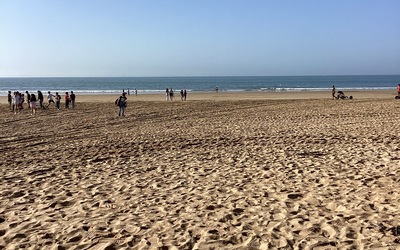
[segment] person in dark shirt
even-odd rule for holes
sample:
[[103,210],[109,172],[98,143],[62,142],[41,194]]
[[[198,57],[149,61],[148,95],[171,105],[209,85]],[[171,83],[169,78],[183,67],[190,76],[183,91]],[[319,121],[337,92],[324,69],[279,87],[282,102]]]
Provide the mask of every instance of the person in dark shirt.
[[41,91],[38,90],[38,98],[40,106],[40,107],[42,110],[45,109],[44,104],[43,106],[44,97]]
[[71,105],[73,110],[75,109],[75,101],[76,97],[74,93],[73,92],[72,90],[70,96]]
[[12,105],[13,97],[12,99],[11,91],[8,91],[8,100],[10,111],[14,111],[14,105]]

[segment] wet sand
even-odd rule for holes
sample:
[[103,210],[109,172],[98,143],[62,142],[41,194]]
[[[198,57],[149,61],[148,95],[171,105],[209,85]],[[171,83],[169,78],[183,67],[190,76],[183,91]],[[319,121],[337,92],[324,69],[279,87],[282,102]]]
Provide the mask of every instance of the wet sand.
[[332,100],[327,92],[309,93],[200,93],[188,95],[188,101],[165,102],[163,95],[150,95],[128,96],[129,104],[124,118],[117,116],[117,108],[113,103],[116,96],[78,96],[77,110],[55,110],[54,106],[31,117],[26,109],[16,115],[8,111],[3,96],[0,108],[0,169],[1,173],[0,198],[0,245],[6,249],[28,248],[35,249],[289,249],[400,249],[400,130],[399,126],[400,100],[395,100],[393,91],[345,93],[354,96],[354,100]]

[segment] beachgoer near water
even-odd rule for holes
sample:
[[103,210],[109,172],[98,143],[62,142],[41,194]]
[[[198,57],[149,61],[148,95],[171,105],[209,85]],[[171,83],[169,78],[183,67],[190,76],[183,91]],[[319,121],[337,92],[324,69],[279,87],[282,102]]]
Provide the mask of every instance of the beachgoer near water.
[[135,94],[137,97],[137,89],[135,87]]
[[69,93],[68,92],[65,92],[65,107],[68,111],[69,107],[70,100]]
[[334,100],[335,98],[336,90],[334,84],[332,87],[332,96]]
[[184,93],[182,89],[180,92],[181,101],[182,99],[183,101],[184,95]]
[[74,93],[73,92],[72,90],[70,96],[70,97],[72,109],[74,110],[75,108],[75,101],[76,97]]
[[170,89],[166,88],[166,101],[170,100],[169,99],[169,90]]
[[26,91],[26,96],[27,94],[26,98],[28,106],[29,109],[30,107],[30,95],[28,91]]
[[19,113],[20,111],[20,95],[18,91],[16,92],[14,92],[14,110],[15,114]]
[[118,98],[117,102],[118,108],[119,106],[119,111],[118,116],[125,116],[125,110],[127,105],[127,101],[126,94],[125,92]]
[[12,103],[13,99],[11,93],[11,91],[8,91],[8,99],[9,107],[10,111],[14,111],[14,107]]
[[398,84],[397,89],[398,95],[400,98],[400,84]]
[[186,101],[187,96],[187,92],[185,88],[184,93],[184,100]]
[[48,103],[47,107],[49,107],[51,103],[55,103],[53,99],[53,97],[56,97],[54,95],[49,92],[51,91],[48,91],[47,100],[48,98]]
[[23,109],[24,109],[23,105],[25,101],[24,96],[24,94],[20,93],[19,94],[20,98],[19,103],[21,111]]
[[56,102],[55,100],[56,107],[59,111],[60,110],[61,98],[61,97],[58,93],[57,91],[55,97]]
[[169,92],[170,100],[173,101],[174,93],[172,89],[172,87]]
[[37,100],[35,94],[32,93],[30,96],[30,101],[31,115],[36,115],[36,102]]
[[41,110],[42,109],[43,110],[45,108],[43,104],[44,98],[44,97],[41,91],[38,90],[38,98]]

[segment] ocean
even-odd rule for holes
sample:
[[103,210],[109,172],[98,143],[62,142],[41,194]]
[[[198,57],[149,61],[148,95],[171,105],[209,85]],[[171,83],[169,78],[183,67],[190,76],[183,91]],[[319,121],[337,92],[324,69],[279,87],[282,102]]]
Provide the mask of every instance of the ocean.
[[263,91],[267,92],[288,91],[313,91],[330,90],[334,84],[337,90],[395,90],[397,85],[400,84],[400,75],[356,75],[352,76],[254,76],[210,77],[60,77],[10,78],[0,78],[0,96],[6,96],[8,91],[36,92],[40,89],[43,93],[48,91],[63,93],[67,91],[73,91],[78,94],[120,94],[124,89],[124,92],[137,90],[138,94],[155,93],[164,93],[166,88],[172,89],[178,91],[185,89],[189,92],[212,92],[218,86],[219,91],[226,91],[230,92],[241,91]]

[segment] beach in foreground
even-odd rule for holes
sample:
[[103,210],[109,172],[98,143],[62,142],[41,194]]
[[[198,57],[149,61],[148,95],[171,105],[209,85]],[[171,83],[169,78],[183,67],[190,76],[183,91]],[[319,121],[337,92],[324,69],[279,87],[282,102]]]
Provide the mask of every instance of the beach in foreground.
[[118,118],[113,96],[78,96],[77,110],[55,110],[54,105],[32,117],[26,109],[16,115],[8,111],[4,96],[1,100],[0,113],[1,134],[0,139],[0,246],[6,249],[276,249],[400,249],[400,153],[399,134],[400,100],[395,100],[393,91],[364,93],[358,92],[345,93],[354,96],[354,100],[332,100],[329,93],[301,93],[264,96],[251,93],[233,94],[227,93],[189,94],[188,101],[165,102],[163,95],[128,96],[129,102],[125,117]]

